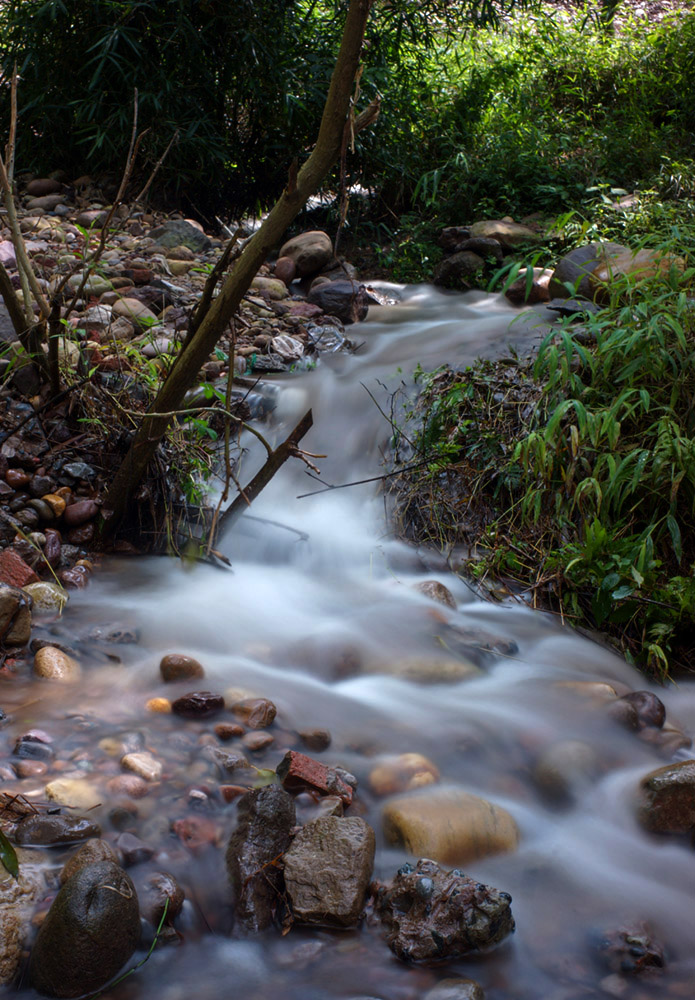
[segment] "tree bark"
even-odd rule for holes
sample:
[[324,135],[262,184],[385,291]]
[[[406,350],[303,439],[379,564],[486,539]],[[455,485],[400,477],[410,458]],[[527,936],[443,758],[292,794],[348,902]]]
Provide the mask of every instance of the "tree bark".
[[[355,77],[359,64],[366,24],[373,0],[350,0],[340,47],[332,76],[315,147],[299,172],[294,183],[290,182],[260,228],[245,248],[206,315],[178,357],[151,408],[153,413],[169,413],[180,407],[185,394],[194,384],[199,371],[235,313],[259,268],[311,195],[315,192],[338,156]],[[113,536],[124,516],[134,489],[138,486],[157,447],[166,431],[170,418],[146,415],[109,489],[103,507],[102,540]]]

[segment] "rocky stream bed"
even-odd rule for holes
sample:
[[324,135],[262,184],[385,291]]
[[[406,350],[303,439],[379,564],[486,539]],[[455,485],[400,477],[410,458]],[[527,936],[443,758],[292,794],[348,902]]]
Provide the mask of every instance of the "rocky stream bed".
[[[318,485],[297,464],[282,471],[220,546],[232,568],[137,555],[137,539],[104,557],[90,551],[99,505],[119,447],[105,453],[97,421],[134,406],[133,379],[176,352],[221,244],[188,221],[141,216],[110,238],[98,275],[73,275],[67,285],[84,291],[66,327],[62,358],[95,392],[87,422],[69,396],[52,408],[8,335],[4,363],[0,578],[0,827],[17,852],[18,873],[0,877],[0,981],[8,993],[73,997],[93,994],[156,946],[146,964],[103,994],[111,997],[212,998],[228,992],[254,1000],[483,1000],[687,997],[694,993],[692,840],[695,823],[695,761],[691,757],[695,694],[690,684],[658,692],[611,651],[518,604],[487,605],[436,552],[415,549],[392,537],[372,484],[301,498]],[[379,476],[389,425],[370,397],[387,401],[417,361],[466,363],[511,343],[526,351],[575,303],[549,303],[549,270],[504,296],[360,283],[348,264],[334,260],[330,238],[314,231],[292,241],[256,280],[237,318],[233,348],[240,413],[280,439],[309,404],[316,415],[306,448],[321,457],[321,482],[333,485]],[[29,189],[21,226],[46,286],[79,263],[88,228],[104,220],[85,183],[49,190]],[[500,219],[443,231],[449,255],[436,278],[447,285],[537,237],[535,230]],[[226,384],[227,339],[201,375],[206,384]],[[591,270],[605,261],[594,246],[563,265]],[[4,239],[0,256],[12,277],[12,245]],[[263,458],[249,441],[244,470]],[[559,271],[555,291],[582,274]]]

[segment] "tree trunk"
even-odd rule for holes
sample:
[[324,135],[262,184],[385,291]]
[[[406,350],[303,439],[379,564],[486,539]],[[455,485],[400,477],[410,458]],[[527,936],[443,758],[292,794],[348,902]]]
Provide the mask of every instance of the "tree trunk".
[[184,347],[151,408],[153,415],[146,415],[111,485],[103,506],[102,539],[113,536],[125,513],[134,489],[138,486],[171,419],[167,414],[180,408],[185,394],[195,383],[198,373],[234,315],[258,270],[270,251],[280,240],[309,197],[317,191],[321,182],[337,158],[350,105],[350,99],[361,53],[366,23],[373,0],[350,0],[340,47],[332,76],[315,148],[297,175],[295,183],[290,182],[260,228],[247,245],[195,334]]

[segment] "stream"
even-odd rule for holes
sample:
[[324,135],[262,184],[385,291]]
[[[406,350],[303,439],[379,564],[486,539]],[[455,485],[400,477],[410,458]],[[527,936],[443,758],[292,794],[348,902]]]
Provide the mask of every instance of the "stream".
[[[549,615],[529,610],[522,602],[485,602],[434,553],[420,552],[392,537],[384,497],[373,483],[297,498],[322,489],[300,462],[292,461],[283,468],[219,547],[232,563],[231,570],[161,558],[107,559],[85,592],[74,592],[60,622],[44,625],[42,634],[73,646],[82,656],[84,680],[76,689],[20,679],[6,686],[7,740],[37,724],[70,749],[76,769],[101,781],[119,772],[117,762],[96,751],[100,740],[135,733],[164,765],[165,779],[137,803],[132,829],[157,852],[142,870],[170,870],[186,890],[187,901],[177,925],[182,942],[157,949],[143,968],[107,993],[115,1000],[211,1000],[225,996],[262,1000],[331,1000],[337,998],[417,1000],[444,977],[465,976],[480,983],[488,1000],[580,1000],[614,995],[634,999],[695,994],[695,866],[685,844],[649,836],[637,824],[633,801],[639,779],[671,758],[608,718],[593,683],[614,685],[618,693],[648,688],[643,677],[605,646],[576,635]],[[235,822],[236,804],[204,801],[215,772],[201,751],[214,742],[213,725],[146,710],[149,698],[178,696],[196,685],[217,692],[238,691],[273,700],[278,709],[273,745],[252,757],[259,768],[274,768],[300,729],[329,729],[332,745],[316,757],[354,773],[359,782],[356,809],[377,831],[376,878],[388,880],[409,855],[384,841],[380,816],[385,800],[369,791],[368,773],[387,754],[420,753],[435,764],[443,782],[484,797],[510,811],[522,832],[517,852],[481,858],[464,866],[465,873],[510,893],[517,931],[496,950],[440,968],[413,968],[397,961],[372,920],[353,931],[302,929],[242,937],[233,928],[223,849]],[[311,405],[315,424],[301,445],[317,455],[322,481],[336,485],[381,475],[390,428],[386,419],[393,390],[408,381],[415,364],[464,366],[480,355],[495,356],[511,344],[522,353],[540,341],[552,316],[540,307],[519,312],[500,297],[477,292],[453,296],[428,287],[382,287],[398,304],[371,308],[368,320],[348,332],[360,348],[353,354],[325,354],[317,370],[280,380],[270,438],[279,443]],[[645,920],[666,951],[667,968],[655,978],[615,978],[596,958],[596,944],[607,931]],[[568,769],[569,799],[556,802],[539,776],[538,761],[569,741],[582,741],[586,766]],[[197,807],[219,829],[218,848],[188,850],[171,832],[171,822],[192,811],[191,789],[202,790]],[[695,687],[685,683],[659,691],[670,722],[690,735],[695,728]],[[171,651],[196,657],[205,667],[205,681],[164,686],[159,675],[159,659]],[[124,811],[105,799],[94,812],[107,838],[121,827]],[[456,610],[430,600],[415,585],[433,578],[446,585],[456,599]],[[137,630],[137,642],[97,642],[95,628]],[[246,482],[263,457],[251,447],[240,474]],[[432,667],[439,684],[412,679]],[[492,652],[480,650],[480,636],[491,637]],[[25,779],[27,793],[42,783]]]

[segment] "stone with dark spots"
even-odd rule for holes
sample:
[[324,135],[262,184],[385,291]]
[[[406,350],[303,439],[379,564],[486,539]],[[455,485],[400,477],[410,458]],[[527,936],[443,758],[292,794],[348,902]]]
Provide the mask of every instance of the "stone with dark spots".
[[96,837],[100,837],[101,832],[98,825],[85,817],[64,815],[35,814],[24,817],[16,827],[15,839],[18,844],[25,846],[36,846],[59,847]]
[[77,997],[98,990],[112,979],[134,952],[140,937],[140,922],[138,901],[134,885],[122,868],[110,861],[103,861],[79,869],[61,888],[42,925],[31,953],[28,975],[33,986],[43,995],[67,998]]
[[168,220],[162,225],[151,230],[148,234],[150,238],[155,239],[159,245],[168,248],[183,246],[194,252],[204,252],[212,246],[208,237],[195,226],[184,220]]
[[360,817],[323,816],[309,823],[297,834],[285,856],[284,863],[285,885],[295,919],[303,923],[344,928],[355,927],[363,910],[374,861],[375,847],[375,835],[370,826]]
[[497,944],[515,930],[511,909],[511,895],[478,882],[455,869],[447,871],[429,859],[420,859],[416,865],[405,864],[389,885],[373,884],[374,907],[387,932],[387,943],[400,960],[416,962],[450,961],[476,951],[486,950]]
[[309,303],[318,306],[326,314],[335,316],[345,324],[352,324],[364,320],[367,315],[369,304],[365,286],[355,281],[343,279],[324,282],[311,288],[307,298]]
[[695,760],[691,759],[662,767],[647,774],[640,783],[639,791],[640,799],[638,809],[638,817],[642,825],[649,831],[664,834],[680,834],[689,832],[695,828]]
[[273,925],[284,886],[282,871],[276,863],[284,855],[291,843],[291,831],[297,821],[292,797],[278,785],[274,784],[247,792],[238,802],[238,824],[230,839],[226,854],[227,870],[236,900],[236,911],[239,922],[248,930],[258,932]]
[[601,934],[598,949],[599,956],[611,971],[615,973],[636,975],[647,970],[659,969],[665,966],[664,950],[662,945],[656,940],[650,927],[644,922],[640,922]]
[[224,697],[208,691],[197,691],[186,694],[175,700],[172,704],[172,711],[176,714],[189,719],[203,719],[208,718],[224,709]]
[[241,700],[232,705],[232,712],[246,725],[252,729],[262,729],[272,725],[277,713],[276,707],[271,700],[263,698]]
[[637,691],[624,695],[619,701],[631,705],[636,711],[639,729],[650,727],[661,729],[664,725],[666,714],[664,705],[656,695],[648,691]]

